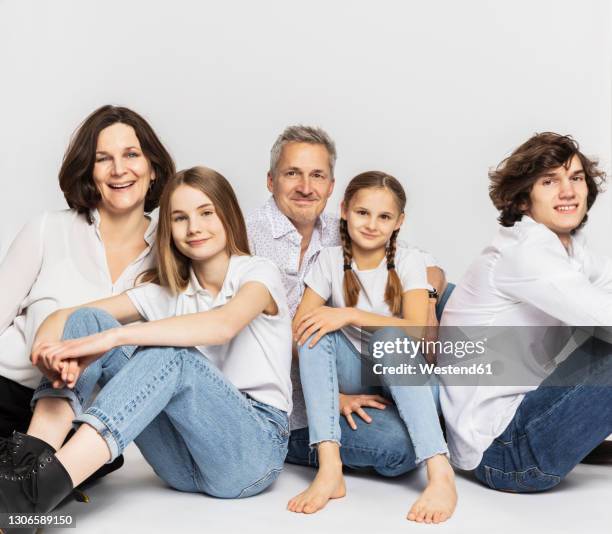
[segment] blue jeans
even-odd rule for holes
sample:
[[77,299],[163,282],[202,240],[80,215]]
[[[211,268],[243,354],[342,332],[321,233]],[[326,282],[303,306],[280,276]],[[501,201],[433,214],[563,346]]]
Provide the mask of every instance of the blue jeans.
[[[45,378],[35,392],[34,399],[52,396],[63,397],[69,400],[77,417],[74,422],[89,424],[98,431],[111,452],[111,462],[133,440],[158,475],[171,486],[181,491],[200,492],[223,498],[239,498],[257,494],[271,484],[281,472],[288,445],[288,418],[285,412],[246,396],[230,383],[211,362],[194,348],[157,347],[137,348],[125,346],[115,348],[87,367],[74,388],[54,390]],[[71,315],[66,324],[63,338],[78,338],[118,326],[117,322],[107,313],[94,309],[80,309]],[[103,388],[91,405],[83,412],[83,406],[90,398],[97,383]]]
[[590,338],[561,364],[538,388],[526,394],[509,425],[484,453],[481,462],[474,472],[479,480],[493,489],[512,492],[533,492],[546,490],[555,486],[592,450],[612,433],[612,345],[598,339]]
[[[387,375],[382,375],[383,387],[364,387],[362,383],[361,368],[362,362],[361,355],[341,331],[336,331],[326,335],[312,348],[307,347],[310,340],[300,347],[299,351],[301,379],[307,411],[309,427],[309,445],[312,446],[323,441],[334,441],[340,444],[343,436],[340,425],[340,416],[338,402],[339,392],[347,394],[382,394],[392,399],[399,413],[400,422],[407,428],[413,450],[415,465],[435,455],[448,453],[439,420],[438,384],[419,386],[391,385],[387,380]],[[386,328],[378,331],[372,335],[371,343],[407,337],[403,331],[395,328]]]

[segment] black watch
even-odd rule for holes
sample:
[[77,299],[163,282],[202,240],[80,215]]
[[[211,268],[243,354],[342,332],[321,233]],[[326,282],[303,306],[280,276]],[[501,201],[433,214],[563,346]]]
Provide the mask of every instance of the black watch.
[[439,295],[436,289],[435,288],[432,290],[428,290],[429,299],[430,298],[435,299],[437,302]]

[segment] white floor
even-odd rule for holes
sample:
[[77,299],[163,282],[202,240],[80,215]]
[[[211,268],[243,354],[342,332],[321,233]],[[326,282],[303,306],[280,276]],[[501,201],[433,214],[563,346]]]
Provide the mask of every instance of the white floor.
[[[425,483],[422,471],[392,480],[369,475],[347,474],[348,494],[346,498],[332,502],[322,512],[309,516],[290,513],[284,509],[288,499],[306,486],[314,473],[311,469],[288,465],[279,479],[263,494],[243,500],[219,500],[202,495],[179,493],[168,488],[154,474],[133,444],[126,450],[126,462],[123,468],[102,480],[88,490],[89,504],[72,502],[59,509],[58,513],[70,513],[75,516],[77,533],[197,533],[246,533],[287,534],[340,532],[357,533],[397,533],[410,531],[482,534],[576,533],[603,534],[612,532],[612,467],[580,465],[556,490],[541,494],[519,495],[490,491],[465,475],[458,475],[459,505],[454,517],[446,523],[439,525],[418,525],[404,519],[409,506]],[[53,529],[46,532],[61,534],[75,533],[75,529]]]

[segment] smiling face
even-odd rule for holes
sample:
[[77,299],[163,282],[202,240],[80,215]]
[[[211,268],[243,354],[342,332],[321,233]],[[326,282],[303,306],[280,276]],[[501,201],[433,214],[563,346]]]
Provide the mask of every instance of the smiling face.
[[587,201],[588,189],[584,169],[578,156],[574,155],[567,167],[561,166],[547,171],[536,180],[530,193],[530,204],[525,213],[538,222],[543,224],[558,235],[564,244],[568,244],[571,231],[580,225],[587,211]]
[[279,210],[297,226],[314,225],[317,219],[324,209],[327,201],[333,191],[334,181],[330,167],[330,156],[325,146],[321,144],[293,142],[284,145],[274,174],[269,173],[267,183],[269,191],[272,192]]
[[180,185],[172,194],[170,201],[171,223],[171,229],[173,241],[177,249],[184,255],[194,261],[198,262],[207,261],[221,254],[227,255],[227,242],[225,229],[210,198],[201,191],[186,185]]
[[341,208],[342,218],[347,221],[347,228],[353,246],[365,251],[384,249],[394,231],[399,229],[404,219],[404,214],[400,212],[397,202],[392,192],[385,188],[375,187],[359,189],[353,196],[347,206],[343,203]]
[[135,209],[144,209],[145,198],[151,181],[155,179],[154,173],[149,161],[144,155],[134,129],[130,126],[122,123],[116,123],[101,130],[97,138],[96,154],[93,172],[93,180],[101,198],[98,209],[116,213],[125,213]]

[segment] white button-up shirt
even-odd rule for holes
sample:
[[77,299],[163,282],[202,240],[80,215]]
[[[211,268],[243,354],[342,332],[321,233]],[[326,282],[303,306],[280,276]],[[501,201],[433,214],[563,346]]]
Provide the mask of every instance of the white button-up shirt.
[[133,286],[136,278],[141,272],[154,266],[153,246],[157,224],[157,211],[150,216],[151,220],[144,237],[147,247],[124,271],[116,281],[112,282],[99,229],[100,219],[96,209],[92,213],[95,222],[90,225],[84,216],[73,210],[46,212],[27,223],[14,240],[0,266],[0,375],[28,387],[37,387],[42,375],[30,362],[31,347],[39,326],[49,314],[58,309],[78,305],[120,293]]
[[[612,260],[590,253],[580,232],[573,236],[568,252],[555,233],[525,215],[521,221],[508,228],[502,227],[490,246],[486,247],[457,285],[445,307],[441,326],[602,326],[612,325]],[[441,388],[441,403],[447,426],[449,446],[452,462],[462,469],[474,469],[480,463],[483,453],[497,436],[503,432],[512,419],[525,394],[538,386],[532,385],[506,386],[448,386]],[[508,349],[508,354],[516,354],[516,360],[511,363],[527,368],[533,360],[532,348],[535,340],[525,338],[532,329],[515,338],[516,350]]]

